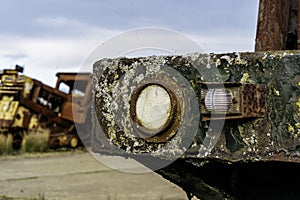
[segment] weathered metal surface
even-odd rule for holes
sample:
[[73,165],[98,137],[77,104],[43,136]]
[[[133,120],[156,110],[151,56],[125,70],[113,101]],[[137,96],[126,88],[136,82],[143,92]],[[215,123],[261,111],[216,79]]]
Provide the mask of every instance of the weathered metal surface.
[[[177,152],[185,152],[178,161],[165,168],[158,171],[163,176],[181,186],[188,192],[205,199],[212,199],[233,198],[243,194],[234,192],[234,187],[229,180],[234,180],[233,168],[238,167],[245,174],[245,169],[253,163],[257,163],[257,166],[265,166],[265,163],[273,163],[285,166],[295,165],[299,167],[300,155],[300,51],[292,51],[288,52],[235,53],[227,54],[195,54],[188,56],[157,56],[131,59],[127,58],[105,59],[94,64],[95,104],[97,119],[96,123],[100,124],[107,138],[103,140],[102,133],[96,131],[94,137],[93,151],[100,152],[108,146],[113,146],[121,149],[124,155],[133,157],[145,154],[162,159],[173,159]],[[137,88],[146,83],[160,84],[175,94],[180,112],[172,114],[177,121],[170,122],[171,125],[176,124],[175,128],[169,125],[164,130],[173,130],[162,140],[156,140],[161,136],[160,132],[150,136],[149,138],[141,137],[132,123],[130,111],[131,102]],[[240,88],[241,93],[241,116],[249,116],[249,118],[230,118],[225,114],[225,120],[219,136],[210,130],[210,124],[214,122],[208,118],[204,121],[205,113],[200,113],[200,118],[189,110],[197,110],[191,106],[192,92],[197,98],[198,112],[201,112],[201,104],[203,104],[203,94],[201,84],[208,82],[223,83],[230,79]],[[204,173],[207,168],[221,166],[219,173],[227,177],[224,183],[219,179],[210,179]],[[182,75],[188,84],[183,86],[178,78],[173,76],[173,70]],[[188,149],[181,148],[183,143],[188,137],[193,137]],[[191,127],[197,125],[197,135],[192,135],[189,128],[181,129],[181,126]],[[210,69],[217,68],[218,75]],[[163,148],[172,143],[172,148]],[[165,67],[173,69],[161,71]],[[184,113],[189,113],[189,117],[185,117]],[[194,119],[198,119],[199,124],[195,123]],[[194,171],[181,170],[190,168]],[[256,166],[250,170],[261,168]],[[212,170],[207,173],[217,173]],[[116,152],[105,152],[112,154]],[[196,184],[191,186],[190,182]]]
[[[233,159],[243,159],[249,157],[275,159],[274,154],[278,149],[296,149],[299,143],[299,121],[298,117],[299,79],[299,67],[298,62],[299,56],[298,52],[275,52],[273,53],[241,53],[222,55],[194,55],[191,57],[154,57],[150,58],[153,62],[160,61],[160,65],[168,65],[179,71],[188,79],[196,94],[201,94],[201,73],[197,72],[191,73],[196,69],[191,66],[187,69],[185,62],[193,63],[194,66],[200,66],[199,70],[204,72],[207,68],[208,64],[216,66],[220,73],[221,77],[211,77],[216,81],[222,81],[232,74],[238,82],[242,81],[251,83],[241,90],[247,91],[251,87],[257,87],[250,84],[264,84],[267,88],[260,88],[266,96],[266,100],[261,101],[262,105],[266,106],[267,114],[264,118],[264,109],[253,115],[262,117],[245,120],[232,120],[226,121],[223,134],[220,139],[221,142],[215,147],[214,156]],[[123,73],[130,72],[130,68],[135,65],[140,61],[146,66],[148,57],[140,60],[126,59],[127,64],[121,59],[109,60],[111,61],[104,60],[95,64],[96,92],[96,111],[98,116],[102,116],[100,123],[105,128],[112,127],[109,125],[114,119],[114,112],[109,119],[106,113],[108,109],[116,109],[113,107],[108,108],[104,101],[113,91],[107,92],[113,89],[102,83],[111,84],[117,83],[118,79],[98,79],[97,74],[97,67],[104,64],[109,66],[110,73]],[[125,136],[131,132],[125,132],[124,137],[118,137],[118,126],[115,124],[112,129],[107,129],[106,132],[109,138],[117,143],[123,143],[130,144],[129,140],[139,143],[139,138]],[[235,136],[231,139],[237,140],[235,147],[226,148],[226,141],[222,141],[227,134]],[[245,103],[242,107],[244,107],[245,114],[250,116],[258,109],[248,108],[249,104]],[[126,96],[118,100],[130,102],[131,96]],[[139,150],[139,145],[131,146],[130,151]],[[244,102],[249,102],[256,97],[248,98],[248,91],[244,96],[249,99]],[[199,126],[200,132],[206,132],[201,128],[205,127],[204,123]],[[118,93],[123,91],[114,91],[117,99]],[[247,73],[247,80],[243,80]],[[197,152],[196,147],[191,150]],[[131,86],[134,90],[135,85]],[[197,143],[191,146],[197,146]],[[149,65],[153,64],[149,61]],[[156,79],[156,83],[160,81]],[[113,99],[110,103],[114,103]],[[149,145],[144,143],[145,146]]]
[[299,8],[298,10],[299,0],[260,0],[259,9],[257,29],[255,51],[280,50],[292,50],[297,49],[297,31],[299,34],[298,27],[299,22],[298,17]]

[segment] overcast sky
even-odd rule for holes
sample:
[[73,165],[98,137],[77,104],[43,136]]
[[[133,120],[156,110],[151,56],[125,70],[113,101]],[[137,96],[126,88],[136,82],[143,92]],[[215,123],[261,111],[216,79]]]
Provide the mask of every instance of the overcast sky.
[[77,71],[89,55],[98,45],[115,36],[129,30],[146,27],[157,27],[170,29],[180,32],[194,40],[207,52],[215,52],[254,51],[254,45],[256,30],[258,7],[258,0],[191,0],[187,1],[181,0],[102,0],[0,0],[0,69],[7,67],[13,68],[15,64],[25,65],[25,74],[33,77],[54,86],[55,74],[60,71]]

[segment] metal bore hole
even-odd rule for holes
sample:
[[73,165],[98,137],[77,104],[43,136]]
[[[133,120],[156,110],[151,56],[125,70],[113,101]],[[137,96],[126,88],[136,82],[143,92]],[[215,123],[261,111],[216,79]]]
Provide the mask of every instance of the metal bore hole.
[[172,108],[171,98],[168,92],[162,87],[158,85],[149,85],[142,90],[137,99],[136,104],[135,110],[137,119],[142,126],[147,129],[152,130],[158,130],[165,126],[168,122],[171,114]]

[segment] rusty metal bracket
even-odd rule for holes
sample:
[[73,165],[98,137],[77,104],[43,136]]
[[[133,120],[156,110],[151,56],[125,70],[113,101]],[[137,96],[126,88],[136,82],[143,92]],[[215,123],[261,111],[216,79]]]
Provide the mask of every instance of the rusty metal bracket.
[[230,83],[201,83],[201,93],[200,102],[202,121],[218,120],[225,119],[257,118],[265,117],[266,113],[266,86],[262,84],[252,84]]

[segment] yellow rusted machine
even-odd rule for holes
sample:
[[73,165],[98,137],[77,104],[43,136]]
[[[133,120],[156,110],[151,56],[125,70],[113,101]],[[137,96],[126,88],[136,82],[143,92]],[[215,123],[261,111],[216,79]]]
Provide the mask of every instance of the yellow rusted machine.
[[[49,140],[50,146],[55,147],[66,146],[77,147],[80,143],[79,137],[76,131],[75,123],[84,124],[87,129],[90,127],[85,121],[89,119],[88,114],[90,110],[86,109],[90,103],[91,99],[91,79],[89,73],[57,73],[57,81],[55,89],[46,85],[39,81],[26,76],[22,74],[23,68],[17,65],[15,69],[4,69],[0,75],[0,131],[3,133],[13,133],[15,148],[19,148],[23,135],[30,131],[38,131],[50,129],[50,136]],[[74,85],[75,79],[79,84]],[[87,136],[90,131],[87,131]]]

